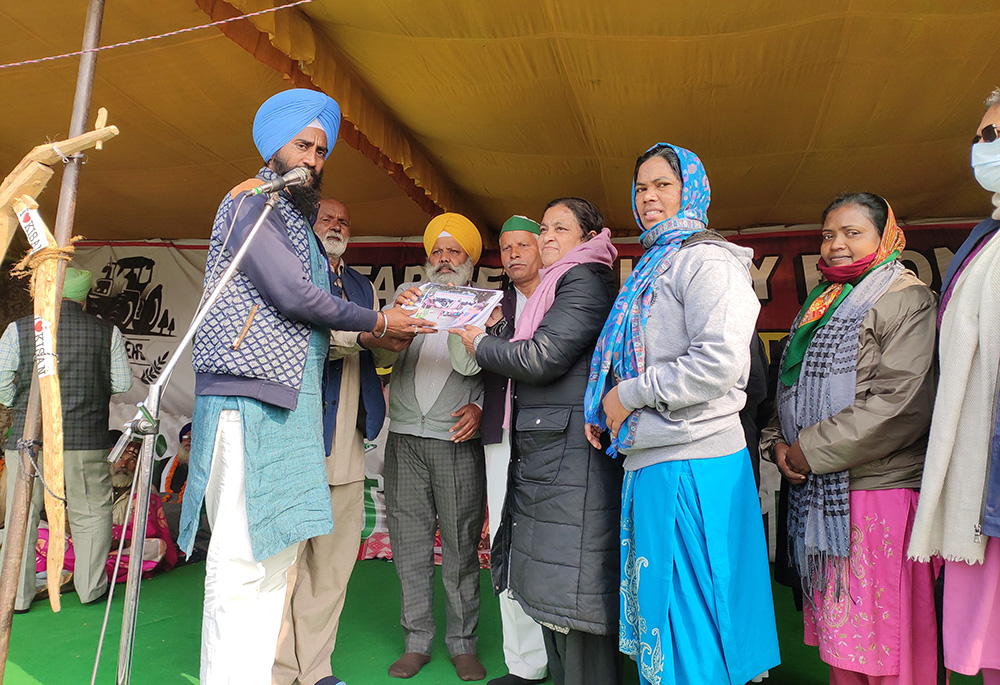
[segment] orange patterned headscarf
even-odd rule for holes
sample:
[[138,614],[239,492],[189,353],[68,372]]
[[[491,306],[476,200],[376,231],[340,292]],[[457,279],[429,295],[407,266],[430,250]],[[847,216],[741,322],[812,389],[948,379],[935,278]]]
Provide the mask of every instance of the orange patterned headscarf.
[[[863,261],[869,261],[868,266],[851,281],[861,277],[891,258],[896,259],[905,247],[905,236],[896,221],[891,207],[887,202],[888,214],[886,224],[882,231],[880,243],[875,253]],[[844,290],[845,282],[832,282],[811,302],[799,321],[799,327],[821,319]]]
[[806,350],[816,333],[829,319],[837,307],[853,289],[853,285],[867,274],[886,263],[898,259],[905,246],[905,236],[896,221],[891,207],[886,203],[888,214],[879,245],[875,253],[844,267],[822,269],[826,278],[810,292],[788,345],[783,362],[780,379],[789,388],[797,379]]

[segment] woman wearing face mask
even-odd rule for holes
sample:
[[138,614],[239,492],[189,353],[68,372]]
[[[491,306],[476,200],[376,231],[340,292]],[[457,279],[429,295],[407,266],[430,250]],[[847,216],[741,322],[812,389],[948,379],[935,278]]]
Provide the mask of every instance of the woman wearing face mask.
[[939,348],[940,379],[918,509],[909,554],[921,560],[938,554],[946,559],[944,573],[943,634],[945,667],[970,676],[981,670],[985,685],[1000,685],[1000,417],[997,406],[1000,353],[1000,241],[997,237],[1000,219],[1000,88],[990,94],[972,146],[972,165],[981,187],[993,193],[994,215],[977,226],[953,258],[942,284]]
[[625,453],[620,524],[621,553],[619,649],[637,661],[641,683],[666,685],[702,683],[741,685],[779,663],[765,540],[752,468],[739,415],[750,370],[750,347],[759,307],[748,270],[753,251],[729,243],[719,234],[706,230],[710,191],[703,165],[694,152],[661,143],[637,158],[633,179],[633,209],[645,251],[620,292],[594,353],[585,401],[588,437],[596,449],[601,432],[611,431],[610,454]]
[[507,424],[511,428],[512,462],[502,524],[494,539],[492,565],[495,591],[510,589],[527,614],[541,625],[553,685],[614,685],[622,679],[622,659],[618,649],[618,552],[617,520],[622,468],[589,445],[584,437],[583,398],[592,350],[614,300],[615,285],[611,265],[617,254],[598,208],[582,198],[559,198],[547,204],[540,226],[541,281],[518,317],[511,340],[487,335],[475,326],[455,331],[480,367],[512,379]]
[[936,299],[933,293],[898,261],[906,242],[885,199],[867,192],[839,196],[824,211],[820,245],[822,281],[809,295],[791,329],[778,384],[776,417],[762,434],[761,448],[790,482],[788,525],[789,555],[803,584],[805,643],[819,646],[821,659],[830,665],[831,684],[934,685],[937,671],[936,626],[933,595],[934,575],[931,565],[907,560],[905,554],[916,509],[933,403]]

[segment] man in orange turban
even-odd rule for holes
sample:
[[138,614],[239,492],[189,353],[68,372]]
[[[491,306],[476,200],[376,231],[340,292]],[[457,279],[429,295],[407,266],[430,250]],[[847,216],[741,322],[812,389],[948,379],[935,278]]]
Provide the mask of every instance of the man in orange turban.
[[[479,431],[482,413],[482,374],[465,377],[452,369],[448,349],[448,331],[442,329],[437,333],[419,337],[399,355],[393,367],[389,399],[389,437],[386,445],[384,474],[387,520],[395,567],[401,583],[402,605],[401,622],[405,632],[405,653],[389,667],[390,677],[411,678],[428,662],[436,628],[432,612],[435,530],[439,525],[442,550],[442,578],[448,606],[445,641],[460,680],[482,680],[486,673],[476,654],[479,601],[479,562],[477,550],[484,521],[485,497],[485,462]],[[448,212],[432,219],[424,232],[424,243],[428,258],[424,274],[430,282],[468,286],[483,246],[478,229],[467,217]],[[398,300],[404,300],[411,284],[406,283],[397,292]]]

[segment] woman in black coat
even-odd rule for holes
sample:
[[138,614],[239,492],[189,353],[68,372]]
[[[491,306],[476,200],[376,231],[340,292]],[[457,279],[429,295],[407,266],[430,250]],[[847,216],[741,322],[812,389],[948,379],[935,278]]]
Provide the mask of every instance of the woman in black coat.
[[619,526],[622,473],[620,465],[589,444],[585,438],[583,403],[592,352],[618,290],[610,267],[617,254],[598,209],[581,198],[560,198],[549,203],[542,219],[539,246],[543,264],[542,281],[517,320],[513,337],[509,341],[472,327],[457,332],[481,368],[512,378],[508,424],[511,429],[512,454],[503,522],[494,540],[492,567],[495,591],[510,589],[530,617],[541,623],[554,684],[611,685],[621,682],[621,655],[618,649],[619,582]]

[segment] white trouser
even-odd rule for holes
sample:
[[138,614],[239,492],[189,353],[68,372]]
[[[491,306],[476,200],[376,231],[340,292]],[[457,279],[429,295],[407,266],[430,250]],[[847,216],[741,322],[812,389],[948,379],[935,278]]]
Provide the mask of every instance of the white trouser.
[[[505,662],[510,673],[525,679],[541,679],[547,675],[547,658],[540,626],[526,614],[518,602],[511,596],[509,591],[503,591],[499,597],[500,604]],[[506,489],[511,452],[508,431],[503,430],[501,443],[485,446],[488,507],[491,541],[500,524]]]
[[202,634],[200,678],[202,685],[269,685],[285,599],[287,571],[294,562],[298,545],[293,545],[261,562],[253,559],[246,510],[243,441],[240,413],[234,410],[223,410],[220,415],[205,502],[212,535],[207,557]]

